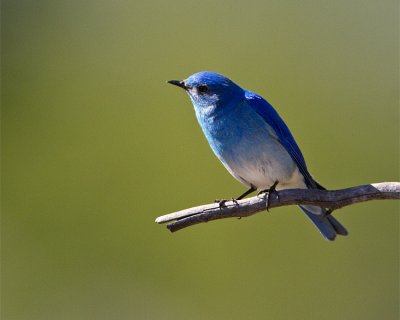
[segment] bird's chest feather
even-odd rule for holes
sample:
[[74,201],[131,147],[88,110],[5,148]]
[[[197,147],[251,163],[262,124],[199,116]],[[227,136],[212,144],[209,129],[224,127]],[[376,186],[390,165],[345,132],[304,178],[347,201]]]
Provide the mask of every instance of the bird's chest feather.
[[208,110],[204,109],[200,112],[196,113],[199,123],[210,145],[218,157],[237,157],[244,156],[244,154],[254,153],[253,157],[268,149],[268,144],[274,140],[270,127],[257,116],[251,112],[247,112],[239,108],[232,108],[226,111],[210,107]]
[[222,112],[211,108],[205,112],[197,112],[197,118],[210,145],[214,152],[231,174],[240,181],[248,185],[253,185],[259,188],[267,188],[277,180],[282,181],[290,181],[295,170],[295,166],[293,161],[287,152],[277,139],[276,135],[270,126],[260,117],[255,112],[241,108],[231,109],[230,112]]

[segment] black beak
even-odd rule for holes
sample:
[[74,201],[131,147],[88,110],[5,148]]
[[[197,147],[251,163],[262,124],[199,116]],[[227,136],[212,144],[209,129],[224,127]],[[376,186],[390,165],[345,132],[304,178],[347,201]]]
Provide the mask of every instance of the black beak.
[[182,88],[186,90],[187,88],[184,82],[185,81],[173,80],[168,80],[170,81],[166,81],[171,84]]

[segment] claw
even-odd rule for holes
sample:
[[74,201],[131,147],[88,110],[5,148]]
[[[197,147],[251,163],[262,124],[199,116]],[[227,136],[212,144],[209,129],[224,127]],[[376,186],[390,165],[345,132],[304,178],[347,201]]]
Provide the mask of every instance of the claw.
[[265,189],[258,192],[258,195],[265,193],[266,201],[266,208],[269,213],[270,199],[270,195],[275,192],[276,198],[279,202],[279,195],[277,191],[276,190],[276,186],[278,185],[279,181],[275,181],[275,182],[269,189]]
[[224,209],[222,208],[227,206],[224,204],[229,200],[223,199],[217,199],[213,202],[218,203],[220,209]]
[[218,203],[220,209],[223,209],[221,208],[226,207],[226,202],[231,201],[236,205],[239,205],[238,201],[234,198],[232,197],[230,200],[226,199],[217,199],[213,201],[216,203]]
[[232,197],[231,200],[235,205],[239,206],[239,204],[237,200],[238,199],[236,199]]

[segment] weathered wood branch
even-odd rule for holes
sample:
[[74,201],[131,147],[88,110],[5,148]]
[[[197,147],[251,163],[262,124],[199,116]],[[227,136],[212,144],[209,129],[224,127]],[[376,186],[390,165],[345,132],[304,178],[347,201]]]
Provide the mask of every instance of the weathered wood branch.
[[[318,206],[334,210],[357,203],[373,200],[400,199],[400,182],[384,182],[358,186],[339,190],[318,190],[296,189],[290,189],[278,191],[279,199],[272,193],[269,201],[269,209],[282,206],[305,204]],[[169,222],[166,227],[172,232],[197,224],[214,220],[234,217],[238,218],[250,216],[261,211],[265,211],[268,197],[267,193],[237,201],[227,201],[221,209],[218,203],[214,203],[195,207],[187,209],[161,216],[156,219],[157,224]]]

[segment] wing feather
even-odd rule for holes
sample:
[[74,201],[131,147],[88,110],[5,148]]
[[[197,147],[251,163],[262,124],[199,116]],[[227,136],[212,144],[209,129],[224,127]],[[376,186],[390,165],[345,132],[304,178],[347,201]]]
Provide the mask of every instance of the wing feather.
[[294,138],[289,129],[277,112],[267,101],[260,96],[254,93],[247,91],[245,95],[246,101],[249,106],[256,112],[272,127],[276,134],[278,138],[278,140],[284,147],[290,155],[298,167],[304,178],[307,186],[311,188],[317,188],[316,184],[312,177],[308,171],[303,155]]

